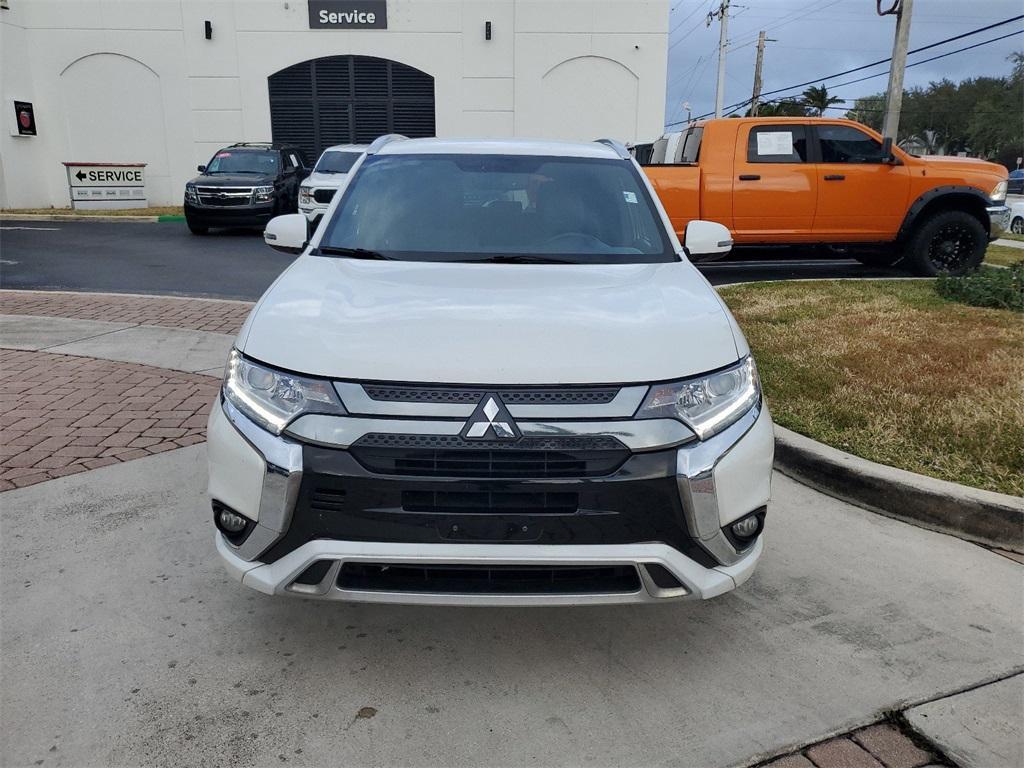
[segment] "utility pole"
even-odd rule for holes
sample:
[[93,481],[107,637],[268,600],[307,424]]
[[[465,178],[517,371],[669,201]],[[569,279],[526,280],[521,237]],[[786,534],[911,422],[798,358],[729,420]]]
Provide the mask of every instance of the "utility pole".
[[724,99],[725,75],[725,64],[727,37],[728,15],[730,0],[722,0],[718,10],[709,12],[707,18],[706,23],[708,27],[716,17],[720,23],[720,34],[716,95],[715,118],[722,117]]
[[882,135],[897,142],[903,93],[904,73],[908,48],[913,0],[902,0],[884,14],[879,10],[880,15],[894,14],[896,18],[896,27]]
[[759,99],[762,87],[762,72],[764,51],[766,40],[766,32],[762,30],[759,32],[752,98],[751,103],[751,116],[755,118],[758,114]]

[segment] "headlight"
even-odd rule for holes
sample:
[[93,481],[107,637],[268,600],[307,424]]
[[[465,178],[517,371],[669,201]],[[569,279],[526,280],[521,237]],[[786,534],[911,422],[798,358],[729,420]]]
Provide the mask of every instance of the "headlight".
[[989,198],[993,201],[1002,201],[1006,199],[1008,188],[1008,184],[1005,180],[998,183],[991,193]]
[[253,202],[257,203],[264,202],[268,202],[273,200],[274,190],[274,186],[260,186],[252,188]]
[[268,431],[278,434],[295,418],[305,413],[346,414],[345,410],[329,381],[302,377],[274,370],[246,359],[234,348],[230,353],[223,389],[224,396],[243,413]]
[[761,393],[760,384],[755,364],[751,356],[747,356],[736,365],[708,375],[673,383],[653,385],[638,413],[638,418],[656,418],[667,417],[679,419],[686,424],[703,440],[728,427],[760,401]]
[[312,189],[308,187],[302,186],[299,190],[299,195],[298,199],[300,204],[307,204],[307,205],[312,203]]
[[185,187],[185,197],[186,201],[194,203],[198,203],[198,197],[196,187],[193,183],[188,183]]

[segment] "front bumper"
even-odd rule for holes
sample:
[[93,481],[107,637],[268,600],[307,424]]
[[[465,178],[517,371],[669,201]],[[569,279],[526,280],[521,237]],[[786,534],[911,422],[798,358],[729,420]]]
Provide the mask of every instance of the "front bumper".
[[242,227],[266,225],[274,216],[275,207],[273,202],[259,205],[231,206],[205,206],[195,205],[185,202],[184,207],[184,213],[189,222],[200,226],[221,227]]
[[[210,496],[255,521],[247,538],[236,547],[217,532],[217,548],[229,571],[248,586],[268,594],[373,602],[484,605],[523,605],[652,602],[683,598],[708,599],[733,589],[749,577],[762,552],[761,538],[739,551],[722,529],[731,522],[767,505],[773,450],[772,425],[766,407],[755,408],[729,429],[704,442],[688,439],[665,447],[639,448],[619,470],[606,477],[564,480],[481,481],[377,476],[362,467],[339,441],[340,430],[330,433],[333,446],[313,445],[262,431],[226,402],[214,406],[209,424]],[[471,568],[529,567],[616,567],[634,570],[635,589],[551,594],[487,594],[353,588],[338,576],[353,563],[400,566]],[[445,516],[408,513],[400,502],[403,492],[431,492],[436,489],[480,491],[489,487],[547,493],[569,490],[580,497],[580,514],[556,515]],[[309,502],[317,492],[325,490],[343,497],[347,506],[334,508]],[[675,582],[653,578],[650,565],[666,570]],[[317,563],[325,568],[311,581],[305,572]],[[622,435],[624,422],[612,422]],[[347,428],[360,420],[346,419]]]
[[324,214],[325,216],[330,204],[322,204],[313,202],[308,204],[304,203],[299,203],[299,212],[302,213],[311,224],[317,224]]
[[986,208],[989,217],[990,225],[990,240],[996,239],[1003,233],[1009,230],[1011,219],[1011,209],[1005,204],[993,205]]

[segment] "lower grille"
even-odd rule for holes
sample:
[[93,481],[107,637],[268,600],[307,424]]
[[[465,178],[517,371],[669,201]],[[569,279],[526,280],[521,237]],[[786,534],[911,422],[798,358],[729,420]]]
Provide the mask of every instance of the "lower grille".
[[339,588],[352,590],[452,594],[585,594],[634,593],[640,590],[639,574],[634,566],[508,566],[440,565],[421,566],[347,562],[342,565],[337,582]]
[[313,198],[318,203],[325,204],[329,204],[332,200],[336,190],[332,189],[316,189],[313,194]]
[[491,514],[514,515],[556,514],[575,514],[579,507],[579,494],[569,492],[518,492],[496,491],[403,491],[401,497],[403,511],[418,513],[453,514]]
[[352,456],[368,470],[387,475],[434,477],[528,479],[596,477],[611,474],[629,458],[629,450],[614,438],[601,436],[574,438],[524,438],[515,443],[468,441],[458,437],[411,435],[383,435],[371,434],[357,441],[351,448]]

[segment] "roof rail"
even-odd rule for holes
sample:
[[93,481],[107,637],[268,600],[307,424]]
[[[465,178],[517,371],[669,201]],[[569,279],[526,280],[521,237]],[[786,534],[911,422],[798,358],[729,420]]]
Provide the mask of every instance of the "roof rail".
[[615,151],[621,159],[629,159],[630,155],[627,149],[622,143],[616,140],[608,138],[595,139],[595,143],[606,145]]
[[232,147],[264,146],[268,147],[273,146],[273,142],[237,142],[230,145]]
[[399,134],[387,134],[379,137],[372,142],[366,150],[366,154],[371,155],[375,154],[386,145],[392,142],[397,141],[407,140],[406,136]]

